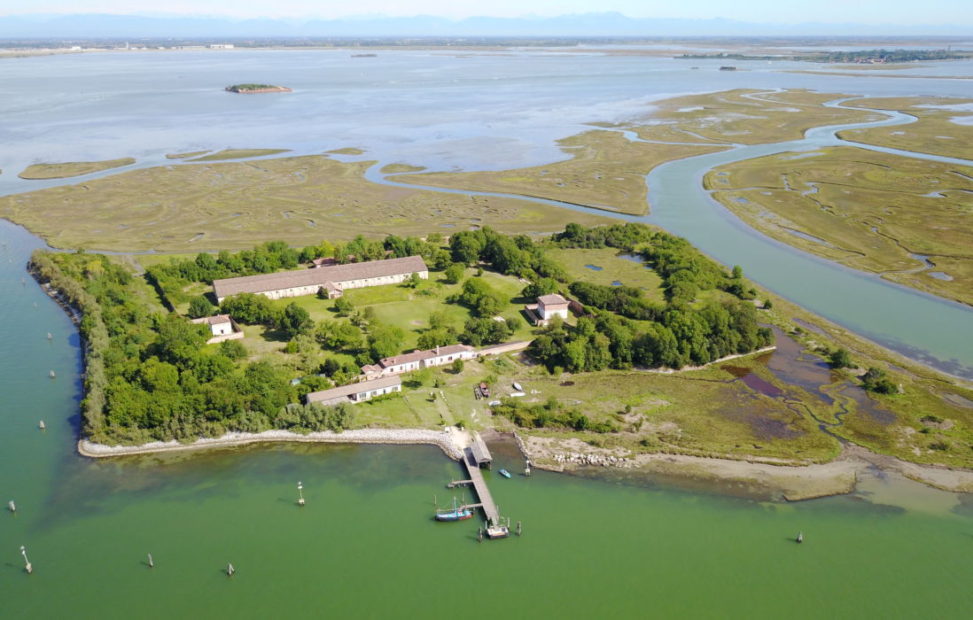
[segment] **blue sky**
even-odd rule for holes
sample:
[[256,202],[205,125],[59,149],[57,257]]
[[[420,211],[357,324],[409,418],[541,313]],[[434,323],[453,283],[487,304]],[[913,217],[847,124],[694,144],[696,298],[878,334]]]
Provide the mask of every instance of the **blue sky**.
[[330,18],[369,15],[405,16],[422,14],[456,18],[483,15],[512,17],[530,15],[548,16],[575,13],[616,11],[632,17],[683,18],[709,18],[716,17],[753,22],[798,23],[807,22],[885,24],[973,24],[973,0],[794,0],[487,0],[353,0],[165,0],[164,4],[156,0],[0,0],[0,15],[52,13],[73,13],[160,14],[160,6],[164,6],[165,14],[290,18]]

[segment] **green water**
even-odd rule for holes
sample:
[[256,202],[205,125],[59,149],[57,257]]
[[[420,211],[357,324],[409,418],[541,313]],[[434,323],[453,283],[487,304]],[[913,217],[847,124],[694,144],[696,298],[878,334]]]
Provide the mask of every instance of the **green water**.
[[[426,617],[456,613],[468,618],[537,617],[965,617],[973,604],[973,500],[899,480],[869,479],[860,495],[786,505],[676,489],[658,484],[591,480],[538,472],[531,478],[489,479],[502,511],[524,524],[524,537],[477,544],[477,523],[439,524],[430,520],[434,494],[443,505],[452,498],[444,483],[460,474],[457,466],[429,447],[272,446],[189,455],[93,461],[76,456],[79,353],[77,336],[65,316],[22,271],[34,238],[4,223],[0,255],[0,501],[17,500],[17,514],[0,513],[0,618],[308,617]],[[500,449],[498,465],[519,471],[520,465],[512,451]],[[26,545],[36,572],[24,574],[18,547]],[[304,482],[307,507],[295,506],[297,480]],[[238,569],[231,579],[222,572],[228,561]],[[798,530],[806,534],[803,546],[791,541]],[[154,570],[144,564],[148,552],[155,556]]]

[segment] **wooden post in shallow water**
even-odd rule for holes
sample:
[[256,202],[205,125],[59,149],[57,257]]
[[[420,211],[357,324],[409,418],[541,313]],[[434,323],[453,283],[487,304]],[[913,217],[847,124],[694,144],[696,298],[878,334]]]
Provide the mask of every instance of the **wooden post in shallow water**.
[[147,553],[147,563],[149,568],[154,568],[154,562],[153,557],[151,553]]
[[231,577],[235,574],[235,569],[231,562],[227,564],[226,572],[227,576]]
[[40,420],[39,425],[39,429],[43,431],[46,430],[46,425],[44,421],[45,420]]
[[299,493],[298,505],[300,506],[304,506],[305,504],[305,500],[303,496],[303,486],[301,481],[299,481],[297,485],[297,486]]
[[803,542],[804,538],[803,536],[803,532],[799,532],[799,533],[794,541],[799,544]]
[[54,370],[50,370],[49,375],[51,379],[52,379],[56,378],[56,374]]
[[28,558],[26,551],[25,546],[21,545],[20,550],[25,562],[25,570],[28,574],[32,574],[32,565]]
[[518,521],[516,529],[516,534],[519,536],[523,535],[522,534],[522,522]]

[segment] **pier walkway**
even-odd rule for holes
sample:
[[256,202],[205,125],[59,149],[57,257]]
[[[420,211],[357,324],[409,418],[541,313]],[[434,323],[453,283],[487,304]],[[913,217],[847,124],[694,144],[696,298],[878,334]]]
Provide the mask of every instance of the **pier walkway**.
[[468,472],[469,480],[461,482],[472,484],[480,504],[471,504],[467,506],[471,508],[481,507],[487,519],[488,525],[494,525],[499,523],[500,516],[497,506],[483,477],[482,472],[472,452],[468,450],[464,457],[463,462]]

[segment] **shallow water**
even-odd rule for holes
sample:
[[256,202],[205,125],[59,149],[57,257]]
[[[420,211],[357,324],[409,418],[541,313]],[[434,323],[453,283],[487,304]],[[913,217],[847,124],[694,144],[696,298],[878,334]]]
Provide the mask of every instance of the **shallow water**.
[[[968,544],[973,525],[973,500],[877,474],[854,496],[784,505],[673,487],[671,480],[632,480],[622,471],[598,481],[538,472],[530,479],[490,480],[503,512],[525,525],[523,538],[477,545],[475,523],[437,524],[430,520],[433,496],[446,505],[452,495],[442,485],[460,472],[433,448],[274,446],[177,456],[90,461],[75,455],[81,343],[65,315],[23,272],[27,255],[41,242],[14,226],[0,222],[0,500],[16,499],[17,514],[0,514],[0,603],[3,617],[391,617],[452,613],[473,617],[829,617],[965,617],[972,604]],[[669,59],[525,55],[516,62],[488,56],[465,58],[422,52],[381,53],[382,64],[351,64],[344,52],[241,52],[237,54],[77,55],[3,63],[0,191],[6,193],[58,183],[27,184],[10,174],[35,160],[84,160],[136,155],[144,166],[160,163],[164,153],[223,147],[282,147],[310,153],[348,145],[370,148],[368,156],[445,168],[513,167],[562,157],[551,140],[575,132],[583,122],[635,113],[653,96],[739,87],[809,86],[833,92],[866,88],[873,94],[915,94],[915,88],[959,96],[967,85],[929,80],[823,78],[779,73],[793,64],[738,63],[743,72],[719,72],[707,61],[697,73]],[[221,89],[242,75],[297,88],[293,96],[260,98],[227,96]],[[732,264],[741,248],[702,243],[704,250]],[[518,472],[522,466],[513,453],[498,449],[498,465]],[[36,572],[28,577],[21,571],[19,545],[26,545]],[[303,510],[294,504],[297,480],[303,481],[308,504]],[[913,342],[939,350],[922,332]],[[229,561],[238,569],[232,580],[221,572]],[[806,536],[803,546],[791,542],[798,530]],[[908,308],[921,317],[929,305]],[[143,565],[152,552],[156,569]]]

